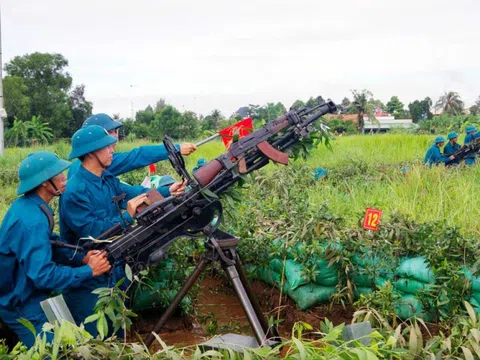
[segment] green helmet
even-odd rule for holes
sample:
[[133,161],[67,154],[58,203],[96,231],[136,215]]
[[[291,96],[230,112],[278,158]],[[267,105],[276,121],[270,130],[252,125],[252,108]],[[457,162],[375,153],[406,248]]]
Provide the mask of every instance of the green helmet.
[[447,137],[449,141],[450,140],[456,138],[458,138],[458,134],[455,132],[450,132]]
[[440,143],[445,142],[445,138],[442,136],[437,136],[435,140],[435,144],[436,144]]
[[113,120],[109,115],[102,113],[98,114],[95,114],[91,116],[84,121],[82,125],[82,128],[93,125],[97,125],[102,127],[106,130],[109,131],[122,127],[123,125],[121,122]]
[[476,127],[473,125],[468,125],[465,130],[466,130],[467,133],[474,132],[476,131]]
[[18,173],[19,175],[20,183],[17,189],[17,194],[20,195],[32,190],[57,175],[61,173],[70,167],[71,163],[61,159],[56,155],[47,151],[41,151],[31,154],[21,162]]
[[72,137],[72,150],[68,157],[68,160],[83,156],[113,144],[117,142],[116,138],[108,134],[107,130],[100,126],[96,125],[92,125],[84,128],[79,129]]

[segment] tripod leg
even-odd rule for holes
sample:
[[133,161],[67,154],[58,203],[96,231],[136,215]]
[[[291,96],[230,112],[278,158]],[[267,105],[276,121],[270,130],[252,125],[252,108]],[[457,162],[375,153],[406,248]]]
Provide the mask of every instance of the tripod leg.
[[[173,301],[169,306],[155,326],[152,332],[158,333],[177,308],[183,299],[197,280],[200,275],[208,263],[208,260],[203,255],[194,270],[191,274],[187,279],[184,285],[177,295]],[[147,338],[145,343],[149,348],[155,338],[154,335],[150,333]]]
[[268,339],[257,314],[253,307],[249,297],[246,292],[243,284],[240,278],[235,265],[231,265],[224,268],[233,285],[237,295],[239,298],[243,308],[246,314],[250,324],[254,332],[256,338],[260,346],[266,345],[270,346],[274,345]]
[[235,263],[235,267],[239,275],[240,280],[244,287],[246,293],[261,324],[268,338],[280,338],[276,327],[273,325],[269,327],[268,323],[258,302],[257,299],[253,293],[245,272],[243,268],[240,256],[237,253],[237,258]]

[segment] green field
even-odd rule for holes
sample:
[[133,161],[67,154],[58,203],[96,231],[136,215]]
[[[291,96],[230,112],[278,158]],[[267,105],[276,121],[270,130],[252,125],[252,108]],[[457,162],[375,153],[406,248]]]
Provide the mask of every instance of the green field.
[[[299,166],[303,163],[309,168],[321,167],[328,170],[327,178],[315,183],[305,189],[311,204],[321,204],[326,203],[332,212],[344,218],[349,225],[356,223],[367,207],[375,207],[384,211],[384,219],[388,219],[392,213],[399,212],[418,222],[441,221],[460,227],[465,234],[480,236],[480,225],[477,220],[480,214],[480,200],[475,196],[477,186],[480,180],[480,171],[478,167],[446,168],[442,166],[430,169],[423,166],[422,160],[434,137],[402,134],[340,137],[331,142],[332,147],[331,151],[322,145],[312,153],[308,160],[297,160]],[[4,214],[11,202],[16,198],[15,189],[17,185],[16,172],[19,162],[28,154],[41,148],[9,148],[0,159],[1,177],[0,217]],[[193,168],[199,156],[210,160],[225,151],[221,142],[214,142],[203,146],[193,155],[185,158],[189,169]],[[45,147],[65,158],[71,148],[64,142]],[[126,181],[139,182],[147,174],[145,170],[124,176]],[[124,151],[147,143],[145,142],[123,142],[117,147],[117,151]],[[158,172],[173,172],[165,161]],[[263,170],[267,174],[273,172],[280,166],[270,165]],[[309,178],[314,177],[309,171],[303,175]]]

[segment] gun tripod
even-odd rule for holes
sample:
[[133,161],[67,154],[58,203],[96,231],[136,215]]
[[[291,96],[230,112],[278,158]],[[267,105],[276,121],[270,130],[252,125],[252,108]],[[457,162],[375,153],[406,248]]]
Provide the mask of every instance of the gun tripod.
[[[207,266],[215,262],[219,262],[230,280],[246,314],[257,341],[260,346],[273,346],[279,343],[279,337],[275,326],[269,327],[267,322],[255,297],[251,289],[249,284],[239,256],[236,249],[239,239],[225,232],[216,229],[208,238],[205,244],[206,250],[202,255],[196,267],[187,279],[183,287],[157,323],[153,331],[157,334],[171,316]],[[145,344],[150,347],[155,338],[153,334],[149,334]]]

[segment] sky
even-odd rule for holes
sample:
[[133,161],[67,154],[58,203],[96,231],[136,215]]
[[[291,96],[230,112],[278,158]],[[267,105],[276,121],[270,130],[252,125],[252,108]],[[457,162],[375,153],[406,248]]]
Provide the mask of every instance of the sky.
[[241,106],[281,101],[287,108],[297,99],[307,100],[311,96],[321,96],[340,102],[344,96],[351,97],[351,89],[367,89],[385,103],[396,94],[404,104],[430,96],[435,102],[444,91],[457,91],[468,106],[472,105],[480,93],[480,0],[355,0],[317,1],[249,0],[236,1],[196,0],[135,0],[88,0],[76,1],[54,0],[1,0],[3,63],[16,56],[36,52],[58,52],[69,60],[68,72],[72,75],[74,84],[86,84],[86,98],[94,103],[93,113],[103,112],[127,117],[162,98],[180,110],[190,110],[205,115],[217,108],[227,117]]

